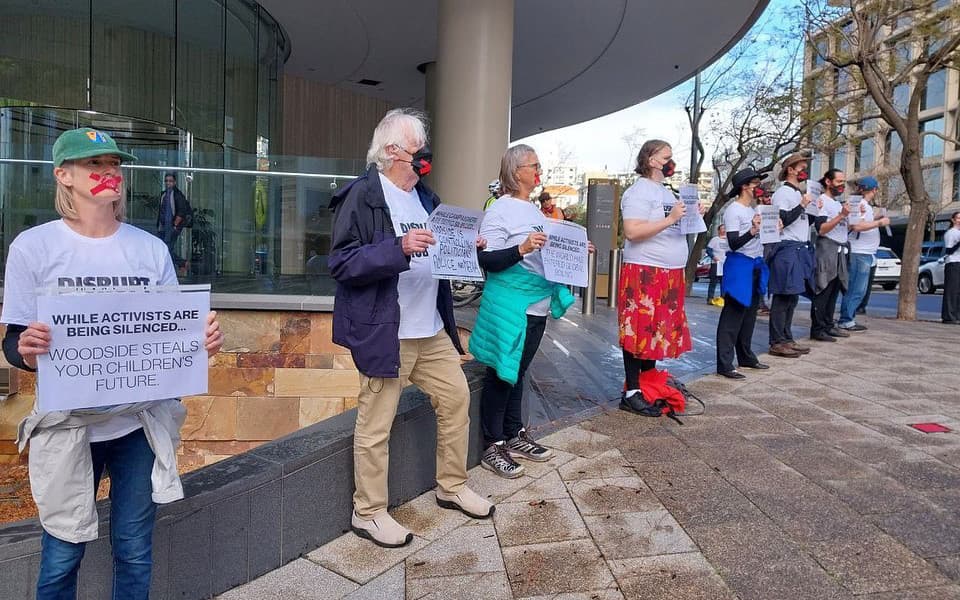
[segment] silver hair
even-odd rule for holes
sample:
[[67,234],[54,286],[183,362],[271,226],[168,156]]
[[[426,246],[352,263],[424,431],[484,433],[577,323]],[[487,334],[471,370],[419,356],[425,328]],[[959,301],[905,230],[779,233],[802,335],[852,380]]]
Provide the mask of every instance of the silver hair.
[[391,166],[393,161],[387,150],[391,146],[395,145],[407,150],[405,144],[409,143],[419,148],[427,143],[428,135],[427,117],[423,112],[409,108],[398,108],[388,111],[378,124],[374,131],[370,146],[366,155],[367,163],[376,165],[379,171],[383,171]]
[[519,192],[519,183],[516,176],[517,170],[524,164],[523,162],[527,155],[536,153],[534,149],[530,146],[525,144],[517,144],[507,149],[502,158],[499,177],[503,191],[508,194],[512,195]]

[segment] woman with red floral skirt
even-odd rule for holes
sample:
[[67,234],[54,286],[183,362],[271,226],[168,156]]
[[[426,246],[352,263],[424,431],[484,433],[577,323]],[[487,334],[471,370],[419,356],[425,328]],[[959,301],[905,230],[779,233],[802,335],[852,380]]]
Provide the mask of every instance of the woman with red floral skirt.
[[645,399],[639,389],[640,373],[655,369],[657,360],[677,357],[691,349],[692,345],[684,309],[685,280],[684,271],[688,254],[686,236],[680,232],[680,221],[685,212],[684,206],[662,182],[675,172],[671,146],[662,140],[649,140],[640,149],[635,170],[641,176],[621,197],[621,211],[623,221],[624,247],[618,298],[619,316],[619,340],[622,347],[626,379],[620,409],[648,416],[659,416],[662,408],[652,403],[655,399]]

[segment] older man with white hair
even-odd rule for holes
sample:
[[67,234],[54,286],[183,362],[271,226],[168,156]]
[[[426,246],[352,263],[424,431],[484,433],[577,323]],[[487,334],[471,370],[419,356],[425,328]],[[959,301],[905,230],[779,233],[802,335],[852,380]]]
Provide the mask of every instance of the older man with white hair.
[[390,433],[403,386],[411,381],[429,395],[437,415],[436,496],[439,506],[458,510],[474,518],[491,517],[495,507],[465,486],[469,420],[469,388],[458,356],[463,353],[455,323],[449,282],[433,279],[426,250],[435,241],[425,222],[441,200],[420,180],[431,168],[424,116],[407,108],[390,110],[375,129],[367,157],[368,171],[335,194],[329,207],[335,211],[329,269],[337,282],[333,326],[333,341],[350,349],[361,376],[354,446],[355,486],[352,531],[383,547],[407,545],[414,535],[386,512]]

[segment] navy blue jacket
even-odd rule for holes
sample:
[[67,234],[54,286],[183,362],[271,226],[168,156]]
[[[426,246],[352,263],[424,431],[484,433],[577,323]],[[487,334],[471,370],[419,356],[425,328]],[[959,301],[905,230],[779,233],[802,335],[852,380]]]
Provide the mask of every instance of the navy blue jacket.
[[802,294],[808,297],[815,295],[815,283],[814,279],[815,261],[814,247],[811,243],[788,240],[781,240],[767,258],[770,274],[768,289],[771,294],[790,295],[798,295]]
[[[398,335],[400,316],[397,287],[400,273],[409,269],[409,258],[402,251],[401,238],[396,235],[376,167],[370,164],[367,172],[339,190],[333,197],[329,207],[334,213],[331,250],[328,262],[330,273],[337,282],[333,320],[333,342],[349,348],[359,371],[369,377],[395,378],[399,376],[400,346]],[[463,354],[454,318],[451,289],[448,281],[440,280],[436,303],[446,331],[458,351]],[[415,188],[427,213],[431,213],[441,202],[436,194],[420,181]]]

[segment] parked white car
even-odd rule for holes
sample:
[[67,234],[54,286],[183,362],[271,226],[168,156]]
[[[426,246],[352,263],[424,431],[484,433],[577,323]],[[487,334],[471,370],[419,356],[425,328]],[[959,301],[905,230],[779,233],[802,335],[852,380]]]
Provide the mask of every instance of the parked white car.
[[880,246],[876,254],[877,266],[874,278],[874,283],[881,285],[884,290],[891,290],[895,289],[899,281],[901,272],[901,261],[897,255],[889,248]]
[[935,261],[928,262],[920,266],[918,276],[918,291],[924,294],[934,294],[938,288],[942,288],[944,283],[944,272],[945,258],[942,257]]

